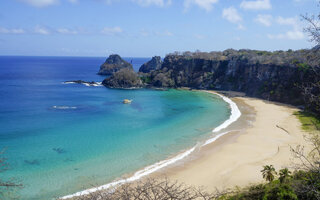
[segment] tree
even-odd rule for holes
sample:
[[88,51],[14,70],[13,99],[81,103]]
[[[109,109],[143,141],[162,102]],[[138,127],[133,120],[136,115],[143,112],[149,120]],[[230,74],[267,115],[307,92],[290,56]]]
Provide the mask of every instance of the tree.
[[148,178],[143,180],[132,183],[126,183],[115,188],[111,188],[106,190],[102,190],[83,196],[75,197],[74,200],[139,200],[201,200],[211,200],[218,199],[229,192],[225,191],[224,192],[216,191],[214,194],[206,192],[203,189],[190,186],[180,183],[176,181],[171,181],[167,178],[161,179]]
[[284,183],[286,179],[290,177],[291,173],[292,172],[287,169],[289,168],[283,168],[285,169],[281,169],[279,172],[279,180],[281,184]]
[[[311,68],[311,72],[314,76],[313,75],[314,79],[313,81],[304,83],[301,87],[302,93],[304,97],[307,107],[312,108],[309,110],[316,112],[320,117],[320,69],[319,65],[318,65]],[[306,14],[301,16],[303,20],[307,22],[308,25],[304,28],[304,31],[309,35],[311,43],[312,42],[314,42],[318,45],[314,48],[315,52],[320,50],[320,13],[316,15],[314,15]],[[320,6],[320,1],[319,4]]]
[[312,137],[307,137],[307,141],[311,142],[312,149],[309,153],[305,153],[303,146],[299,145],[295,148],[290,147],[295,158],[299,160],[301,164],[295,164],[295,168],[297,172],[294,176],[299,177],[300,180],[303,180],[298,184],[294,185],[294,189],[298,195],[300,199],[304,199],[308,200],[311,199],[315,199],[320,200],[320,132],[318,130],[310,136]]
[[302,19],[306,21],[308,24],[308,26],[303,30],[308,33],[310,37],[310,41],[315,42],[318,44],[320,44],[320,23],[319,25],[320,17],[320,13],[316,15],[312,14],[313,15],[304,14],[306,15],[302,15]]
[[276,174],[275,167],[274,169],[273,165],[265,165],[264,167],[263,165],[263,170],[261,170],[262,174],[264,179],[270,183],[274,180]]

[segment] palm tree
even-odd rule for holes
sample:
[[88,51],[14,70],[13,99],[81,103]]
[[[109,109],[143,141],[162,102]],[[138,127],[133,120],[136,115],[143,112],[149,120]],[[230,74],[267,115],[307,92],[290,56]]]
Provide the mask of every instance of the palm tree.
[[289,176],[290,178],[291,171],[288,170],[288,168],[283,168],[285,169],[281,169],[279,172],[279,177],[280,183],[283,183]]
[[276,174],[275,167],[274,169],[273,165],[265,165],[264,167],[263,165],[263,170],[261,170],[262,174],[264,179],[270,183],[271,182],[274,180]]

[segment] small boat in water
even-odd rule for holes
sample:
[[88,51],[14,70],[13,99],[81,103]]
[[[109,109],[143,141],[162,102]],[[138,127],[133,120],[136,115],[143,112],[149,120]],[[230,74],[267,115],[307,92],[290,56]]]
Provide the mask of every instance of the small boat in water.
[[133,100],[125,99],[123,100],[123,104],[130,104],[132,101]]

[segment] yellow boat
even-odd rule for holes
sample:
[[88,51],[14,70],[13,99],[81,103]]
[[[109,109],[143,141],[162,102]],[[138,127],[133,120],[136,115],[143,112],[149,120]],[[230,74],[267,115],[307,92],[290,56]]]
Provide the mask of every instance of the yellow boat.
[[132,101],[133,100],[125,99],[123,100],[123,104],[130,104]]

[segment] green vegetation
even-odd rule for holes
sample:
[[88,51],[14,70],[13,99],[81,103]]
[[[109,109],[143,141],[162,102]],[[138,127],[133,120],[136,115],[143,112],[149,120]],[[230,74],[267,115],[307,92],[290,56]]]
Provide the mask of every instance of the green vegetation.
[[[278,178],[271,181],[268,178],[269,183],[263,184],[254,185],[237,191],[233,191],[228,194],[222,196],[217,200],[297,200],[299,199],[304,200],[308,200],[319,199],[320,185],[319,172],[310,171],[306,172],[301,170],[295,172],[291,176],[291,172],[286,168],[280,170]],[[270,175],[270,172],[274,171],[274,168],[270,165],[266,165],[268,166],[264,166],[263,173],[263,177],[265,177],[265,171]],[[312,190],[309,188],[313,188]]]
[[293,114],[296,115],[300,121],[302,125],[302,129],[306,131],[309,131],[320,130],[320,120],[316,115],[309,112],[303,111],[298,111]]
[[274,165],[268,165],[264,166],[263,170],[261,170],[262,174],[264,179],[270,183],[271,182],[274,180],[276,174],[277,174],[274,167],[272,166]]
[[143,81],[142,82],[147,84],[151,84],[151,82],[152,82],[150,77],[148,76],[143,76],[139,78]]

